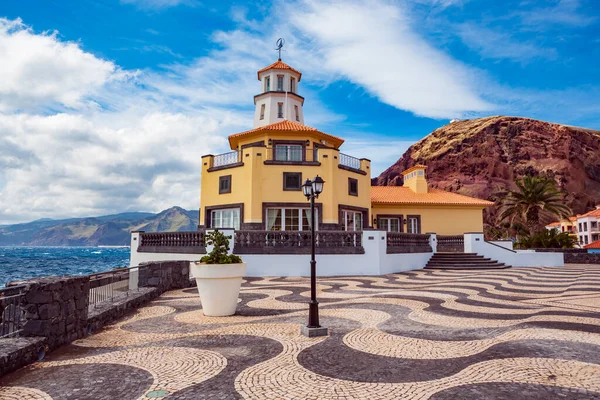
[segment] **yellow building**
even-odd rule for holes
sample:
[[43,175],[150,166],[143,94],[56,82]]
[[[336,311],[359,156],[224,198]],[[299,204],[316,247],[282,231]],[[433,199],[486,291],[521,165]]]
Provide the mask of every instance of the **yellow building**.
[[572,216],[563,220],[546,225],[546,229],[550,230],[551,229],[555,229],[560,233],[568,231],[569,235],[576,237],[579,242],[579,238],[577,236],[577,222],[578,216]]
[[428,187],[426,176],[426,166],[417,165],[403,172],[404,186],[373,186],[371,195],[372,211],[375,227],[382,230],[412,233],[436,233],[442,235],[456,235],[468,232],[483,232],[483,209],[494,204],[491,202]]
[[301,231],[310,229],[310,215],[309,204],[302,192],[302,183],[318,175],[325,180],[325,187],[316,204],[317,229],[358,231],[374,227],[391,231],[421,233],[460,234],[471,231],[481,232],[483,228],[482,209],[492,203],[426,187],[425,167],[419,166],[405,171],[405,187],[371,187],[371,163],[369,159],[349,156],[339,152],[344,140],[303,124],[303,110],[304,98],[299,95],[300,72],[279,60],[258,72],[262,91],[254,97],[255,106],[254,129],[228,136],[231,152],[219,155],[207,155],[202,157],[200,228],[233,228],[239,230],[266,230]]

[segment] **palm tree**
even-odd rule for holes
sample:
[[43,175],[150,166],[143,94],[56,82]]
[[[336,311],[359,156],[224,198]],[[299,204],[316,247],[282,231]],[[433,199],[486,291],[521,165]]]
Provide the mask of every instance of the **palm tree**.
[[530,235],[542,229],[541,223],[544,219],[555,218],[561,219],[566,218],[571,215],[572,211],[565,203],[564,194],[558,189],[554,180],[544,176],[525,176],[522,180],[516,180],[517,190],[509,192],[500,202],[502,211],[499,218],[501,221],[508,219],[510,223],[521,222],[528,228]]

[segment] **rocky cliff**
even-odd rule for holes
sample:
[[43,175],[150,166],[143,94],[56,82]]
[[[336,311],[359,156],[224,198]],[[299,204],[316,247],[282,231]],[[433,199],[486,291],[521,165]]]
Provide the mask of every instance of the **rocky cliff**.
[[[402,185],[401,171],[419,163],[427,165],[428,180],[431,186],[450,191],[494,201],[508,188],[515,188],[514,180],[526,174],[548,174],[568,193],[567,199],[575,214],[590,210],[593,205],[600,202],[600,131],[562,125],[518,117],[497,116],[470,120],[456,121],[437,129],[408,149],[397,162],[372,182],[377,185]],[[485,218],[490,222],[494,210]]]

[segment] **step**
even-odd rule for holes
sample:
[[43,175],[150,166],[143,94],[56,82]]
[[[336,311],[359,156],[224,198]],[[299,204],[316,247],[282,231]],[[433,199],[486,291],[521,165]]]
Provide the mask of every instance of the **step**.
[[462,266],[427,266],[423,269],[449,270],[494,270],[512,268],[509,266],[504,265],[500,266],[489,266],[485,265],[487,266],[472,266],[466,267]]
[[493,266],[504,265],[504,263],[501,263],[497,261],[486,262],[480,263],[467,264],[458,262],[457,263],[447,264],[442,264],[435,262],[431,262],[431,261],[426,264],[429,265],[433,265],[443,267],[454,267],[454,266],[458,267],[462,266],[465,267],[469,267],[477,265],[486,265]]
[[431,258],[430,261],[433,261],[443,263],[453,263],[457,262],[474,263],[487,262],[492,261],[494,261],[489,258],[473,259],[459,259],[461,258],[453,259],[447,259]]
[[439,256],[480,256],[480,255],[476,253],[472,253],[454,252],[437,252],[433,254]]
[[486,258],[482,256],[464,256],[460,255],[450,256],[438,256],[434,254],[432,257],[438,259],[477,259]]
[[488,267],[492,268],[497,267],[505,267],[505,264],[501,263],[479,264],[466,265],[462,264],[444,265],[437,264],[433,263],[435,264],[427,264],[426,267],[435,268],[458,268],[462,269],[477,268],[483,268]]

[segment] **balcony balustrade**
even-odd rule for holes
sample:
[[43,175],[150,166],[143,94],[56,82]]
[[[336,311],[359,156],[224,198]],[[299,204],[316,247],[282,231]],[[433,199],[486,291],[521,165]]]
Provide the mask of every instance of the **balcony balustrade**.
[[[311,233],[306,231],[236,231],[234,237],[234,253],[239,254],[309,254],[311,249]],[[362,243],[362,232],[332,231],[322,231],[316,233],[315,244],[317,254],[364,254],[364,249]]]
[[437,252],[455,252],[460,253],[464,252],[464,235],[436,235],[437,243]]
[[360,170],[361,168],[361,160],[358,158],[354,157],[341,153],[339,153],[339,165],[347,167],[356,170]]
[[241,151],[234,151],[214,156],[212,164],[213,168],[226,166],[236,164],[241,162]]
[[387,254],[414,253],[422,253],[433,252],[429,241],[431,235],[427,234],[411,234],[407,233],[387,232]]
[[144,232],[140,233],[140,242],[138,248],[138,252],[159,253],[171,253],[194,254],[203,254],[206,252],[204,238],[204,232],[198,231],[193,231],[189,232],[156,232],[148,233]]

